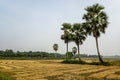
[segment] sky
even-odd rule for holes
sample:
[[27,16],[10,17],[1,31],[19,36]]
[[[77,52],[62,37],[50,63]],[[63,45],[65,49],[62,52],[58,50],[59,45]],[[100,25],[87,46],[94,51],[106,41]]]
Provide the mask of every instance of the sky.
[[[11,49],[15,51],[37,51],[54,52],[52,47],[54,43],[58,43],[59,47],[58,53],[64,54],[66,51],[66,45],[60,38],[61,34],[63,34],[63,31],[61,31],[61,25],[65,22],[73,24],[76,23],[81,23],[85,21],[83,19],[82,21],[83,14],[85,14],[86,13],[85,8],[94,4],[98,3],[106,8],[104,10],[107,14],[109,18],[108,20],[109,22],[108,28],[106,29],[106,33],[101,35],[99,39],[99,46],[101,54],[102,55],[120,55],[120,6],[120,0],[71,0],[0,0],[0,50]],[[81,53],[90,54],[97,54],[95,40],[93,36],[88,36],[87,38],[80,47],[80,51]],[[69,51],[71,51],[72,47],[76,46],[74,42],[70,42],[72,43],[69,43]]]

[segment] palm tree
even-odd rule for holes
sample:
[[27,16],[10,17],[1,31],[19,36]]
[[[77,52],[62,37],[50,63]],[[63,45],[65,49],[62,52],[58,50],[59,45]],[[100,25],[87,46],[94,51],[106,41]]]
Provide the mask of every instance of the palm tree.
[[[58,44],[54,44],[53,47],[53,51],[54,49],[56,53],[57,53],[58,48]],[[55,53],[55,58],[57,58],[57,54],[56,55]]]
[[58,49],[58,44],[54,44],[53,47],[53,51],[54,49],[56,53]]
[[66,43],[66,61],[68,58],[68,54],[67,56],[68,50],[68,44],[71,40],[71,32],[70,34],[71,24],[69,23],[63,23],[62,27],[63,26],[64,27],[60,29],[64,31],[64,34],[61,35],[61,39],[65,41],[64,42]]
[[77,48],[75,47],[72,48],[72,53],[75,53],[73,54],[77,53]]
[[72,30],[73,34],[73,39],[72,37],[73,40],[76,44],[78,48],[78,50],[79,62],[81,60],[80,57],[79,45],[82,45],[84,40],[86,39],[86,33],[84,29],[80,23],[77,23],[73,24],[73,26],[71,30]]
[[90,6],[84,9],[88,12],[85,14],[84,14],[83,18],[85,21],[84,25],[86,28],[86,30],[89,35],[93,35],[95,37],[97,50],[98,55],[100,62],[104,63],[102,62],[104,62],[101,57],[100,55],[98,43],[98,37],[100,37],[100,33],[105,33],[105,29],[107,28],[108,23],[108,19],[107,14],[103,11],[104,7],[98,4],[94,4],[93,6]]
[[[77,52],[77,48],[75,47],[73,47],[72,50],[73,55],[75,55]],[[74,58],[75,60],[75,57]]]

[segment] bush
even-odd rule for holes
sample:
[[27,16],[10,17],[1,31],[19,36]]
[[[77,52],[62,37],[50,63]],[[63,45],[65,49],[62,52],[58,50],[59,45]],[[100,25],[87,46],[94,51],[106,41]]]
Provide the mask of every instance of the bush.
[[88,64],[84,61],[80,60],[81,61],[77,60],[65,60],[63,61],[62,62],[62,63],[75,64]]

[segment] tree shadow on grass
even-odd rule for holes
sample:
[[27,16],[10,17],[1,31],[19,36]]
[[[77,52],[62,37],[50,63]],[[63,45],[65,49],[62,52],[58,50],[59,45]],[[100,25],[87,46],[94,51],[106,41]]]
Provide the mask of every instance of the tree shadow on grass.
[[73,64],[81,64],[94,65],[101,65],[106,66],[110,66],[114,65],[110,62],[103,62],[105,63],[97,62],[89,62],[89,63],[85,61],[81,60],[80,61],[78,60],[64,60],[60,63]]

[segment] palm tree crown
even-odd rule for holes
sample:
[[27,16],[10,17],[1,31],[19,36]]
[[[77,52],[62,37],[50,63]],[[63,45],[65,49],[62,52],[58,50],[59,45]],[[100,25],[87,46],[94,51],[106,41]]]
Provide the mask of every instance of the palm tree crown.
[[70,34],[71,24],[69,23],[63,23],[62,27],[63,25],[63,27],[60,29],[64,31],[64,34],[61,35],[61,39],[64,40],[65,43],[69,43],[67,42],[71,41],[71,32]]
[[75,47],[74,48],[73,46],[72,51],[74,54],[77,52],[77,48]]
[[73,24],[72,33],[73,31],[73,42],[74,40],[77,45],[84,43],[83,42],[86,38],[86,33],[83,27],[80,23],[77,23]]
[[58,48],[58,44],[54,44],[53,47],[53,48],[57,53]]
[[83,19],[87,20],[86,21],[86,28],[87,32],[91,35],[92,33],[94,37],[100,37],[100,32],[105,33],[105,28],[107,28],[108,22],[108,18],[105,12],[103,11],[104,7],[98,4],[93,4],[95,5],[86,8],[84,9],[88,12],[85,14],[84,13]]

